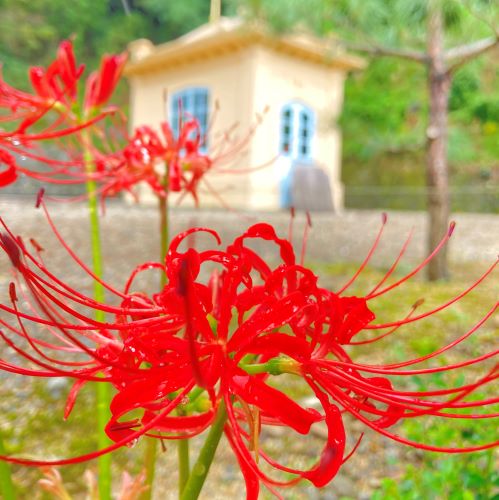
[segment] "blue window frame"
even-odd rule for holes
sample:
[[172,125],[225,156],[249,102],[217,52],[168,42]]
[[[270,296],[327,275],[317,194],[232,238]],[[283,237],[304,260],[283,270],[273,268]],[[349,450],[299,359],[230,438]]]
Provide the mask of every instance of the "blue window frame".
[[[209,93],[207,88],[203,87],[189,87],[172,94],[170,101],[170,124],[176,137],[178,137],[179,131],[179,117],[183,121],[190,118],[195,118],[199,122],[201,134],[204,139],[204,145],[202,150],[206,150],[207,142],[208,117],[209,113]],[[183,115],[180,117],[180,109]]]
[[293,132],[293,112],[290,106],[286,106],[282,111],[281,138],[281,145],[280,149],[282,154],[289,155],[291,154],[291,148]]
[[281,154],[294,160],[301,160],[310,159],[312,155],[312,144],[315,131],[315,119],[313,111],[303,104],[294,102],[285,105],[282,110],[281,117],[280,152]]

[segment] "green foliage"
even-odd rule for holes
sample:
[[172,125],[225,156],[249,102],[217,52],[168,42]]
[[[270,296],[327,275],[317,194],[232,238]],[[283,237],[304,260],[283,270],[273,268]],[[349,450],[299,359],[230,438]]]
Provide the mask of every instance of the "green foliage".
[[[392,186],[397,178],[397,184],[405,186],[424,186],[425,133],[427,114],[427,102],[424,71],[418,65],[390,58],[376,59],[361,73],[353,75],[347,80],[344,109],[340,122],[343,129],[344,145],[343,181],[349,186]],[[492,55],[484,61],[466,67],[457,74],[453,82],[450,104],[449,148],[448,152],[452,173],[452,184],[456,186],[482,185],[490,176],[483,172],[492,172],[499,156],[497,136],[499,132],[499,95],[487,81],[495,82],[496,78]]]
[[468,68],[466,68],[456,74],[452,82],[451,91],[449,101],[449,109],[452,111],[460,109],[469,105],[480,87],[480,82],[477,73]]
[[[292,29],[299,25],[304,25],[321,35],[333,32],[339,34],[344,39],[359,42],[373,43],[400,48],[408,44],[412,47],[423,47],[425,42],[428,0],[230,0],[232,6],[243,7],[248,17],[264,19],[277,30],[284,31]],[[491,31],[487,24],[478,20],[482,18],[493,24],[499,16],[492,0],[441,0],[449,43],[461,42],[479,36],[490,36]]]
[[168,39],[177,37],[191,30],[208,21],[210,5],[206,0],[191,0],[187,2],[181,1],[149,0],[137,0],[137,5],[153,15],[161,26],[162,35]]
[[472,112],[473,117],[480,121],[482,123],[488,123],[493,122],[499,125],[499,93],[498,95],[489,97],[485,96],[479,96],[476,100]]
[[[497,499],[497,489],[499,485],[499,474],[494,465],[494,451],[489,451],[457,456],[425,452],[419,463],[413,463],[406,465],[401,476],[396,479],[390,478],[383,479],[380,488],[372,495],[371,500],[383,500],[387,499],[402,500],[418,500],[422,498],[433,500],[444,498],[455,500],[484,500]],[[496,429],[491,425],[478,420],[465,426],[458,426],[454,420],[447,424],[435,423],[429,426],[425,426],[420,422],[416,420],[405,423],[403,433],[416,440],[435,443],[443,445],[452,442],[457,446],[464,442],[468,443],[473,442],[478,443],[487,438]]]
[[[13,484],[11,475],[12,473],[10,464],[2,461],[0,464],[0,493],[5,500],[15,500],[16,497],[15,493],[15,489]],[[5,448],[4,448],[2,435],[0,433],[0,454],[5,455],[7,452]]]
[[208,20],[209,3],[204,0],[197,0],[189,2],[156,0],[127,0],[130,10],[129,15],[125,12],[121,0],[80,0],[76,2],[68,2],[64,0],[1,0],[0,5],[0,62],[4,62],[6,79],[15,86],[27,87],[26,70],[31,65],[45,65],[52,60],[58,44],[62,39],[73,38],[78,59],[84,61],[89,69],[94,69],[98,64],[102,54],[123,52],[130,41],[141,37],[148,38],[157,43],[174,38],[192,29]]
[[421,139],[425,120],[426,104],[424,74],[415,64],[402,64],[396,60],[387,58],[375,61],[363,72],[352,76],[346,85],[344,110],[340,122],[343,128],[345,137],[344,152],[345,157],[365,161],[377,156],[386,151],[399,152],[419,150],[423,145]]
[[[411,463],[405,464],[397,478],[383,478],[380,487],[371,498],[375,500],[387,499],[406,500],[418,500],[422,498],[433,500],[442,498],[460,500],[483,500],[496,499],[499,485],[499,473],[495,467],[493,450],[458,455],[422,451]],[[457,448],[476,445],[490,440],[490,436],[497,432],[493,419],[479,419],[463,421],[456,419],[444,420],[440,418],[413,418],[405,421],[401,428],[400,433],[412,441],[430,443],[435,446]],[[452,378],[446,377],[441,373],[434,373],[428,381],[425,377],[413,376],[410,383],[421,391],[447,388],[465,383],[463,375]],[[427,331],[411,341],[411,345],[421,357],[437,348],[434,338]],[[488,392],[474,393],[473,400],[481,400],[493,396],[493,388],[489,387]],[[449,319],[449,323],[465,324],[468,320],[465,315],[454,320]],[[460,410],[464,413],[481,413],[478,408]]]

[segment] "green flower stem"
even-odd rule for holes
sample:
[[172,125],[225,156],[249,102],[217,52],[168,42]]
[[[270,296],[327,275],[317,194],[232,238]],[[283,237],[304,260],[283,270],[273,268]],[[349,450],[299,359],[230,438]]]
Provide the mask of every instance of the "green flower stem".
[[[145,485],[147,488],[140,496],[141,500],[151,500],[153,492],[153,487],[155,475],[155,468],[158,451],[157,449],[158,445],[156,438],[147,438],[146,436],[145,441],[146,441],[144,457],[144,465],[146,474]],[[169,238],[168,201],[166,197],[159,197],[158,202],[160,245],[160,262],[164,262],[168,248]],[[161,273],[160,282],[161,287],[165,286],[167,282],[166,274]],[[181,447],[180,441],[178,445],[179,461],[179,471],[182,463],[180,451]],[[187,450],[187,468],[188,466],[188,448]],[[185,450],[183,450],[182,455],[185,454]]]
[[[160,262],[164,262],[168,250],[169,238],[169,220],[168,199],[165,197],[159,197],[159,204],[158,208],[159,212],[160,232]],[[166,274],[162,273],[161,276],[161,287],[165,286],[167,282]]]
[[[96,193],[96,184],[94,180],[90,179],[86,183],[90,224],[91,242],[93,265],[93,272],[97,277],[102,278],[103,274],[102,257],[98,208],[98,201]],[[96,391],[97,405],[97,423],[98,427],[97,436],[99,448],[104,448],[110,445],[111,441],[105,433],[104,429],[110,417],[110,412],[109,408],[111,399],[111,392],[109,384],[98,383]],[[110,454],[106,454],[98,458],[98,476],[99,496],[100,500],[111,500],[111,458]],[[88,146],[89,135],[84,132],[83,136],[85,168],[87,173],[93,173],[95,169],[93,158]],[[97,302],[104,302],[105,298],[104,286],[100,282],[94,281],[94,297]],[[105,315],[103,311],[96,311],[95,317],[97,321],[105,321]]]
[[179,496],[180,500],[196,500],[199,496],[214,458],[216,450],[220,441],[223,431],[227,416],[225,405],[223,401],[219,405],[216,417],[211,427],[205,442],[200,452],[198,459],[193,467],[192,471],[184,488]]
[[[4,461],[0,461],[0,498],[7,500],[15,500],[16,496],[14,486],[12,480],[12,476],[10,464]],[[0,434],[0,454],[5,456],[6,452],[3,443],[2,437]]]
[[178,485],[179,497],[183,492],[189,479],[190,471],[189,443],[189,439],[182,439],[178,441],[177,446],[178,468]]
[[152,438],[146,437],[145,440],[144,467],[146,472],[145,485],[147,488],[140,496],[140,500],[150,500],[152,497],[153,487],[155,475],[155,466],[157,458],[157,442],[156,438]]
[[[169,212],[168,199],[167,195],[164,197],[159,197],[159,204],[160,234],[160,250],[161,262],[164,262],[168,250],[169,238]],[[177,441],[178,470],[179,474],[178,484],[179,494],[181,493],[186,483],[190,473],[189,443],[188,439],[182,439]],[[168,165],[166,166],[165,183],[165,192],[168,193]],[[161,274],[161,285],[162,287],[167,283],[167,278],[165,274]],[[145,500],[150,500],[149,498]]]

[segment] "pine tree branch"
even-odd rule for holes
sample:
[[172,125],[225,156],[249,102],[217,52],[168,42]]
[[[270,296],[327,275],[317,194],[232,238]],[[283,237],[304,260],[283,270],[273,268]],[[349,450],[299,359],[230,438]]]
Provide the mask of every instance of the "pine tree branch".
[[364,53],[376,57],[393,57],[405,59],[424,64],[427,62],[428,58],[427,54],[420,51],[408,49],[400,49],[375,45],[366,45],[349,42],[343,42],[347,49]]
[[450,49],[446,51],[445,56],[446,61],[451,63],[448,68],[447,72],[452,73],[469,61],[490,50],[496,47],[499,47],[499,34],[495,37],[485,38],[472,43],[459,46]]

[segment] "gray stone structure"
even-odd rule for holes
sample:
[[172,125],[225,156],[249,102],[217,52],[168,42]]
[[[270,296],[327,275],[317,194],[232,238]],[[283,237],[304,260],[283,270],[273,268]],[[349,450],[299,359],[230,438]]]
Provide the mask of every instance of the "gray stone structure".
[[296,163],[292,168],[291,195],[293,207],[297,210],[310,211],[310,212],[321,211],[333,211],[333,202],[329,178],[326,172],[315,163],[305,164]]

